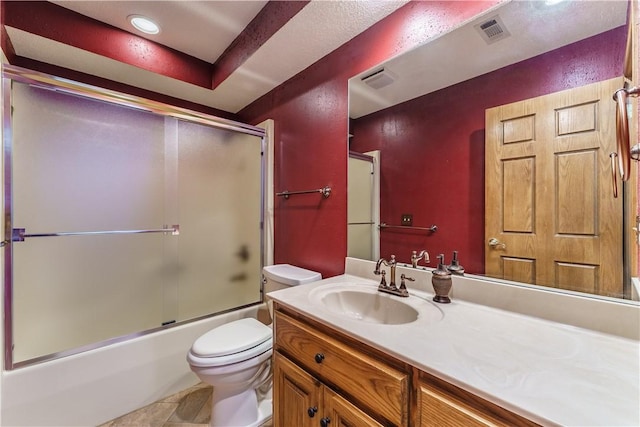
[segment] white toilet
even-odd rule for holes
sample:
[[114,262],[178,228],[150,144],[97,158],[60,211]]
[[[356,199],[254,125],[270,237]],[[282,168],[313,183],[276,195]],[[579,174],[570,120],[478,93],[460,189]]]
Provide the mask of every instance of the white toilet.
[[[192,346],[186,358],[192,371],[204,382],[213,386],[211,427],[256,427],[269,420],[272,414],[271,390],[272,386],[271,358],[272,354],[272,328],[252,318],[245,318],[219,326],[199,337]],[[319,273],[286,264],[263,267],[265,295],[269,292],[288,287],[313,282],[322,278]]]

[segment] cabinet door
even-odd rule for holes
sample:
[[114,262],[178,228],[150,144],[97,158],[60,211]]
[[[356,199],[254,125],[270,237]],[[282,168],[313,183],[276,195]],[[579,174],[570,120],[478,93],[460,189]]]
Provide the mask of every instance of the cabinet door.
[[307,323],[295,319],[277,311],[275,322],[275,337],[278,348],[288,355],[307,371],[350,396],[367,412],[378,414],[395,426],[408,426],[408,397],[409,379],[406,373],[367,353],[366,347],[347,344],[336,337],[324,333]]
[[427,387],[421,384],[419,396],[420,404],[420,427],[455,427],[459,426],[478,427],[494,426],[501,425],[493,422],[472,408],[451,399],[447,396]]
[[513,427],[539,427],[538,424],[469,392],[461,389],[447,382],[420,371],[420,379],[418,391],[418,413],[416,417],[419,426],[455,427],[463,426],[476,427],[496,426]]
[[321,411],[322,405],[322,384],[276,351],[274,355],[274,401],[273,416],[274,426],[318,427],[322,415]]
[[383,426],[371,418],[340,396],[331,390],[325,387],[324,392],[324,404],[323,419],[330,421],[329,426],[334,427],[381,427]]

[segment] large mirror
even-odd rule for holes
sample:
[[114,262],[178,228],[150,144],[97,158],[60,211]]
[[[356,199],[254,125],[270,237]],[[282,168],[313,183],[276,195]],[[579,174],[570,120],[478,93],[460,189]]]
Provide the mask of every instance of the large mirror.
[[539,0],[506,2],[466,24],[418,48],[349,79],[349,175],[350,197],[348,209],[349,256],[368,259],[393,256],[408,264],[413,251],[427,250],[431,257],[430,267],[435,267],[437,254],[445,254],[445,264],[450,264],[455,251],[466,273],[614,298],[637,299],[630,277],[636,274],[637,254],[631,229],[637,202],[635,177],[623,187],[618,183],[618,197],[613,196],[610,153],[615,151],[615,105],[612,92],[624,84],[623,71],[627,38],[627,0],[548,2]]

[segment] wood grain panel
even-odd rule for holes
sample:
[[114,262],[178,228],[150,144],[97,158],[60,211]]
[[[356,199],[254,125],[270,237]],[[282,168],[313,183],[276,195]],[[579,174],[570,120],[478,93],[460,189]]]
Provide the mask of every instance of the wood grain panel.
[[537,426],[537,424],[508,411],[501,407],[476,396],[426,373],[421,372],[418,393],[418,409],[420,413],[419,422],[419,427],[453,427],[508,426],[512,427],[529,426]]
[[503,137],[503,144],[509,144],[535,140],[535,116],[531,115],[530,116],[518,117],[502,121],[503,129],[502,133]]
[[594,236],[597,232],[598,188],[597,184],[598,166],[597,151],[586,151],[560,154],[556,155],[556,209],[556,234],[583,235]]
[[[611,94],[624,83],[617,78],[488,109],[486,115],[485,180],[485,241],[495,237],[507,246],[487,247],[485,254],[485,272],[488,276],[514,279],[546,286],[557,287],[559,277],[571,288],[590,289],[593,283],[585,270],[578,269],[570,273],[565,266],[559,274],[556,263],[597,266],[596,293],[616,297],[623,297],[622,256],[623,206],[621,199],[612,198],[610,153],[616,150],[615,125],[615,104],[611,100]],[[504,121],[535,115],[535,140],[531,143],[503,144]],[[532,158],[530,167],[518,167],[521,158]],[[535,259],[535,269],[530,264],[512,259]],[[570,279],[573,274],[580,283],[571,286]],[[518,151],[531,153],[517,157]],[[533,233],[526,231],[530,222]],[[534,282],[528,279],[533,272]]]
[[[512,159],[503,161],[503,200],[510,203],[503,203],[502,209],[503,213],[503,231],[508,232],[530,233],[534,232],[534,214],[535,204],[534,200],[535,192],[534,178],[535,174],[535,159],[531,158],[525,158],[521,159]],[[511,203],[512,200],[518,200],[518,203]]]
[[464,426],[473,427],[482,427],[503,425],[494,422],[471,409],[466,405],[455,402],[445,396],[426,387],[422,386],[420,389],[421,411],[421,427],[450,427]]
[[536,261],[532,259],[523,259],[511,257],[503,257],[502,259],[504,279],[509,280],[531,284],[535,284],[536,273],[535,269],[536,265]]
[[356,407],[328,388],[324,388],[324,412],[328,417],[330,421],[329,425],[332,427],[383,427],[382,424],[378,423]]
[[598,293],[598,267],[594,265],[575,264],[562,262],[556,262],[556,268],[557,286],[561,288],[575,291],[593,293]]
[[[554,260],[559,260],[572,263],[600,265],[602,247],[599,236],[581,236],[565,235],[554,238],[554,243],[552,256]],[[575,243],[579,239],[579,244]]]
[[323,405],[321,392],[322,384],[317,380],[277,352],[274,355],[274,396],[278,396],[274,401],[274,409],[273,414],[274,426],[285,426],[314,427],[318,425],[318,414],[313,418],[309,417],[308,408],[316,408],[321,409]]
[[[408,390],[409,380],[407,375],[368,355],[312,328],[307,325],[277,311],[275,322],[275,336],[278,350],[284,353],[311,373],[330,385],[339,389],[359,406],[379,415],[397,425],[407,425],[408,415]],[[316,355],[322,355],[320,362],[316,361]]]
[[556,110],[556,135],[559,136],[591,131],[595,131],[597,127],[597,102],[591,102],[580,105],[574,105]]

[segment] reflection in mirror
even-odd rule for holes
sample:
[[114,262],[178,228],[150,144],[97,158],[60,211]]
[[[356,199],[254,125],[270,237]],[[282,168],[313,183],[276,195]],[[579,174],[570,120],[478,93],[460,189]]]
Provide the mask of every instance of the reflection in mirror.
[[379,178],[380,174],[379,151],[363,153],[349,152],[348,173],[349,177],[348,188],[348,257],[373,260],[378,259],[380,254],[379,241],[379,231],[376,225],[380,223],[379,216]]
[[[416,49],[351,78],[349,82],[350,152],[363,153],[379,150],[380,172],[380,222],[399,227],[379,227],[380,256],[396,255],[399,261],[408,263],[413,250],[427,249],[433,259],[442,252],[448,265],[455,250],[467,273],[617,298],[631,298],[630,278],[637,268],[622,260],[637,259],[634,246],[622,242],[630,223],[623,221],[623,204],[636,207],[635,177],[618,198],[612,198],[609,153],[615,150],[615,103],[610,99],[616,87],[621,87],[626,39],[627,1],[569,1],[550,6],[540,1],[520,1],[503,4],[471,22]],[[426,229],[436,224],[435,232]]]

